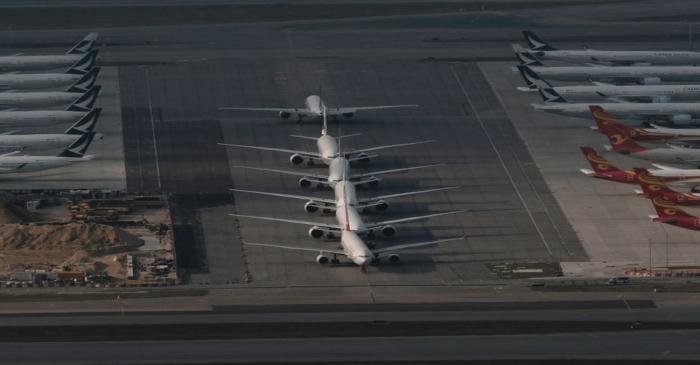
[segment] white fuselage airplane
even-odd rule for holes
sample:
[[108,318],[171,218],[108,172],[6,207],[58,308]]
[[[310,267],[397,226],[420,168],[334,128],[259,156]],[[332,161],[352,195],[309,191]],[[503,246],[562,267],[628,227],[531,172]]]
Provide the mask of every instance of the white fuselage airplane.
[[544,60],[553,60],[574,63],[590,63],[603,64],[615,66],[624,66],[645,64],[664,65],[700,65],[700,52],[686,51],[669,51],[663,50],[653,51],[614,51],[587,49],[583,50],[559,50],[549,45],[533,33],[525,30],[523,34],[530,48],[526,51],[532,53],[538,58]]
[[[73,105],[81,105],[80,110],[90,110],[99,94],[101,86],[94,86],[87,92],[82,93],[74,92],[55,91],[39,92],[0,92],[0,109],[37,109]],[[74,111],[79,111],[74,107]]]
[[[287,153],[291,154],[289,161],[294,165],[299,165],[305,161],[312,165],[314,161],[320,161],[329,166],[333,160],[341,155],[338,139],[354,136],[358,136],[360,134],[342,135],[337,138],[328,133],[326,114],[322,110],[323,126],[320,138],[300,135],[290,135],[293,137],[306,139],[316,141],[317,152],[313,152],[280,148],[244,145],[239,144],[217,143],[222,146],[244,148]],[[421,141],[379,146],[347,151],[343,151],[343,156],[350,162],[368,162],[371,157],[367,152],[393,148],[409,146],[434,142],[434,140],[425,140]]]
[[12,173],[33,172],[62,167],[76,163],[91,160],[93,156],[84,154],[95,136],[95,132],[90,132],[83,135],[60,154],[56,156],[42,156],[20,155],[18,151],[0,155],[0,173]]
[[635,84],[652,85],[670,82],[681,82],[700,81],[700,66],[557,66],[553,67],[541,66],[531,66],[519,66],[528,68],[542,79],[569,82],[585,82],[594,81],[611,83],[616,84]]
[[[348,168],[350,161],[343,157],[337,157],[329,162],[329,166],[328,175],[312,173],[264,168],[245,166],[234,166],[232,167],[251,170],[280,173],[300,177],[299,182],[299,186],[306,188],[311,187],[313,183],[323,186],[329,186],[333,187],[338,182],[344,180],[345,172],[349,170]],[[357,185],[365,185],[376,186],[382,180],[381,175],[434,167],[443,165],[443,163],[409,167],[363,173],[351,174],[347,176],[347,179]]]
[[419,107],[415,104],[399,105],[368,106],[360,107],[327,107],[319,95],[310,95],[304,101],[304,108],[259,108],[237,107],[221,107],[220,110],[237,110],[260,111],[277,112],[281,118],[286,119],[294,117],[300,121],[306,118],[322,118],[325,110],[326,115],[335,117],[340,116],[348,118],[352,117],[357,111],[412,107]]
[[666,85],[620,85],[599,84],[595,85],[556,86],[551,88],[568,102],[641,102],[664,103],[680,101],[700,101],[700,84],[696,85],[674,85],[670,84]]
[[[8,151],[19,151],[42,150],[65,147],[74,143],[84,134],[93,132],[102,109],[93,109],[77,122],[70,127],[62,134],[22,134],[18,135],[12,134],[0,134],[0,150]],[[101,138],[102,134],[96,133],[95,137]]]
[[63,88],[69,92],[85,92],[93,86],[100,71],[100,67],[95,67],[85,74],[59,73],[31,74],[0,74],[0,90],[27,90],[50,89]]
[[[700,103],[603,103],[597,105],[601,106],[607,112],[614,117],[619,119],[636,120],[655,122],[661,121],[681,126],[694,124],[694,119],[700,119]],[[548,103],[546,104],[532,104],[534,109],[547,112],[566,116],[590,119],[591,114],[589,109],[590,103]]]
[[88,72],[94,62],[97,55],[97,51],[92,49],[99,33],[88,33],[87,36],[64,54],[60,55],[22,55],[0,56],[0,71],[24,71],[47,70],[62,68],[77,68],[74,66],[85,63],[85,68],[78,71],[82,73]]
[[0,111],[0,125],[11,126],[49,125],[64,124],[75,122],[84,116],[87,112],[83,111],[51,110],[44,110],[40,111]]

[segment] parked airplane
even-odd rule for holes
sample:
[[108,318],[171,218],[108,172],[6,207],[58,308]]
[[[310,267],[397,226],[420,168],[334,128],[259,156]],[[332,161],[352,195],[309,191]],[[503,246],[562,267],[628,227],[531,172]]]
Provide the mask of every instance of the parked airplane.
[[[309,188],[314,182],[320,186],[328,186],[333,187],[338,182],[344,180],[344,171],[348,171],[349,160],[342,157],[337,157],[330,162],[328,175],[312,173],[283,170],[245,166],[234,166],[232,167],[259,171],[272,172],[296,176],[300,176],[299,183],[300,187]],[[362,185],[377,186],[382,179],[380,175],[402,172],[433,167],[442,166],[443,164],[433,164],[409,167],[362,173],[350,174],[347,179],[357,186]]]
[[694,230],[700,230],[700,217],[689,214],[680,208],[673,202],[660,195],[658,195],[651,199],[650,199],[658,215],[648,215],[655,222],[659,222],[683,228]]
[[0,92],[0,110],[17,109],[37,109],[47,107],[53,107],[67,105],[74,111],[87,111],[93,108],[102,86],[96,85],[90,88],[87,92],[82,93],[58,91],[34,92]]
[[70,105],[64,110],[24,110],[20,111],[10,110],[0,110],[0,126],[40,126],[70,123],[77,121],[93,108],[100,87],[96,85],[95,94],[91,94],[87,93]]
[[419,105],[412,104],[402,105],[368,106],[360,107],[327,107],[319,95],[312,95],[304,99],[304,108],[260,108],[238,107],[221,107],[220,110],[239,110],[260,111],[277,112],[282,119],[287,119],[295,116],[300,122],[305,118],[321,118],[325,110],[327,115],[336,117],[341,116],[351,118],[357,111],[372,110],[395,108],[418,107]]
[[596,83],[592,85],[554,86],[541,79],[535,74],[529,74],[528,69],[520,67],[524,79],[533,84],[545,102],[550,103],[588,102],[645,103],[667,103],[673,101],[700,101],[700,85],[615,85],[600,83]]
[[[635,172],[628,170],[622,170],[611,164],[608,160],[601,156],[592,147],[583,146],[581,149],[588,161],[592,169],[580,169],[581,172],[588,176],[622,183],[635,184],[639,183]],[[685,187],[693,189],[697,186],[700,186],[700,169],[685,169],[677,168],[656,164],[651,164],[658,169],[648,171],[654,177],[660,179],[666,184],[671,184]]]
[[39,171],[61,167],[90,160],[95,156],[85,154],[92,141],[95,136],[95,132],[90,132],[82,135],[62,152],[56,156],[43,156],[19,155],[21,151],[15,151],[0,155],[0,173],[14,173]]
[[83,74],[70,72],[62,73],[21,74],[0,74],[0,90],[27,90],[48,89],[65,88],[65,91],[74,93],[81,92],[85,92],[93,86],[101,69],[100,67],[95,67]]
[[[597,105],[604,109],[610,115],[618,119],[635,120],[654,123],[666,123],[678,126],[686,126],[695,124],[700,117],[700,103],[598,103]],[[532,104],[533,109],[571,117],[590,118],[590,103],[548,103],[544,104]]]
[[642,146],[638,144],[612,126],[609,130],[603,131],[607,136],[612,146],[606,146],[607,149],[636,158],[657,162],[662,162],[700,166],[700,148],[691,148],[674,145],[669,145],[666,147],[650,148]]
[[449,190],[459,188],[456,186],[421,190],[375,196],[368,198],[358,198],[356,191],[355,184],[349,181],[340,181],[334,185],[335,199],[290,194],[274,193],[260,191],[256,191],[240,189],[230,189],[231,191],[245,193],[279,197],[305,200],[304,209],[307,213],[314,213],[321,210],[325,213],[336,212],[336,206],[341,206],[347,204],[356,208],[360,213],[364,213],[367,209],[373,209],[377,211],[386,211],[390,205],[386,200],[399,197],[416,195],[434,192]]
[[91,68],[95,61],[97,56],[97,50],[92,49],[99,33],[89,33],[83,40],[78,43],[63,55],[22,55],[0,56],[0,72],[18,71],[49,70],[63,68],[73,69],[73,72],[86,73]]
[[575,63],[592,63],[616,66],[645,65],[651,64],[660,65],[691,65],[700,64],[700,52],[684,51],[612,51],[588,49],[582,50],[558,50],[545,42],[531,31],[523,31],[523,34],[530,48],[529,52],[534,54],[538,58],[546,60],[554,60]]
[[557,66],[553,67],[525,65],[517,65],[518,70],[524,69],[528,72],[533,72],[537,74],[539,78],[567,82],[588,82],[595,81],[616,84],[624,84],[657,85],[662,83],[700,81],[700,66]]
[[665,183],[663,179],[652,175],[646,168],[635,168],[634,170],[638,178],[638,180],[641,190],[635,190],[635,193],[642,194],[648,198],[652,199],[657,196],[662,196],[667,200],[682,206],[700,206],[700,194],[679,192],[671,189]]
[[[82,118],[71,126],[62,134],[12,134],[12,132],[0,134],[0,150],[19,151],[25,151],[39,149],[43,150],[62,147],[70,145],[80,138],[84,134],[93,132],[102,109],[93,109]],[[101,138],[102,134],[96,134],[96,137]]]
[[602,108],[597,105],[590,105],[589,109],[597,126],[595,129],[604,134],[608,131],[612,133],[620,132],[624,136],[632,139],[636,141],[656,141],[685,140],[696,141],[700,140],[700,129],[689,129],[667,128],[656,126],[653,128],[638,128],[630,127],[619,122]]

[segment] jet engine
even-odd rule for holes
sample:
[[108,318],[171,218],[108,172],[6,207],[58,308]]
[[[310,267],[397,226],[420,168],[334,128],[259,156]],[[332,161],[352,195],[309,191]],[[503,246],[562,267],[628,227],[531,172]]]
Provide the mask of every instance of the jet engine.
[[396,233],[396,228],[390,225],[386,225],[381,228],[381,232],[383,236],[387,237],[391,237],[395,235]]
[[311,186],[311,182],[309,179],[305,178],[300,178],[298,182],[301,187],[303,188],[307,188]]
[[378,211],[384,211],[388,210],[389,206],[389,203],[383,200],[379,200],[375,205],[375,210]]
[[315,202],[311,201],[307,201],[309,202],[305,203],[304,208],[307,213],[314,213],[318,211],[319,209],[318,205]]
[[370,159],[369,155],[366,153],[359,153],[355,161],[356,161],[360,163],[369,163]]
[[289,159],[291,164],[295,165],[299,165],[304,162],[304,157],[298,154],[292,154]]
[[644,85],[658,85],[661,83],[661,79],[658,77],[645,77],[647,78],[643,78],[641,83]]
[[691,124],[692,119],[691,115],[687,114],[676,114],[671,117],[671,120],[674,125],[687,125]]
[[327,256],[321,253],[316,258],[317,263],[318,263],[322,265],[328,264],[331,260],[330,257]]
[[282,110],[279,114],[280,118],[285,119],[287,119],[291,117],[291,113],[283,111]]
[[324,233],[324,230],[317,226],[314,226],[310,228],[308,232],[309,236],[315,239],[319,239],[323,237]]
[[387,257],[389,263],[395,264],[400,262],[400,256],[397,254],[392,254]]
[[659,95],[661,96],[656,96],[652,98],[652,102],[655,103],[667,103],[671,101],[671,97],[667,95]]
[[341,114],[344,116],[342,117],[348,118],[352,118],[354,116],[354,112],[348,112],[350,113],[345,113]]

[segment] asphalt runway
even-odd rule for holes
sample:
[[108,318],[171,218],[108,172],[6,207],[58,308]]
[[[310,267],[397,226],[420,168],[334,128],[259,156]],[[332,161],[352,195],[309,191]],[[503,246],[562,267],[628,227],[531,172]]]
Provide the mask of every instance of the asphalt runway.
[[145,364],[210,363],[242,363],[273,362],[277,363],[361,361],[367,363],[386,361],[427,361],[520,359],[584,359],[691,360],[700,358],[698,349],[700,331],[671,331],[649,332],[640,331],[636,333],[593,333],[560,335],[477,336],[424,337],[317,339],[299,339],[188,341],[93,342],[0,344],[3,355],[1,362],[16,364],[39,364],[49,357],[54,364],[85,364],[94,363]]

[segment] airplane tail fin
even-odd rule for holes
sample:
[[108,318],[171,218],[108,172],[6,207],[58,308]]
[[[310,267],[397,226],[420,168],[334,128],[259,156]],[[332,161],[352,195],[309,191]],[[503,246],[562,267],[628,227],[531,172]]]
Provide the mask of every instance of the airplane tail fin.
[[535,82],[535,86],[537,87],[538,91],[545,102],[550,103],[567,103],[568,101],[557,92],[549,83],[542,79],[538,78]]
[[57,156],[62,157],[67,157],[80,158],[84,156],[87,150],[94,138],[96,133],[94,132],[89,132],[84,134],[68,147]]
[[91,32],[85,36],[82,40],[77,43],[70,49],[65,54],[85,54],[91,51],[100,33],[95,32]]
[[97,59],[98,55],[98,50],[92,50],[86,54],[77,61],[68,69],[66,73],[73,74],[79,74],[81,75],[87,73],[94,65]]
[[531,31],[522,31],[522,33],[531,50],[544,51],[552,51],[557,49],[555,48],[545,42],[539,37]]
[[83,94],[70,105],[65,109],[68,111],[87,111],[92,110],[101,89],[101,86],[97,85],[92,87],[88,91]]
[[517,68],[524,80],[528,88],[534,90],[538,90],[537,81],[541,79],[538,74],[532,70],[529,66],[525,65],[516,65]]
[[71,134],[76,135],[76,134],[80,135],[88,133],[93,132],[94,129],[102,110],[103,109],[97,108],[93,109],[87,113],[80,119],[65,131],[64,134]]
[[645,151],[649,149],[640,145],[619,131],[614,127],[610,127],[616,131],[610,131],[604,132],[607,136],[611,144],[613,150],[620,153],[624,154],[635,153]]
[[663,180],[650,174],[646,168],[634,168],[634,170],[641,188],[644,194],[647,198],[652,199],[659,195],[664,191],[668,191],[669,190],[664,184]]
[[95,67],[86,73],[77,81],[69,87],[68,92],[81,92],[85,93],[94,85],[99,74],[102,68],[99,67]]
[[524,65],[537,66],[541,66],[543,65],[535,55],[529,52],[529,50],[523,48],[517,44],[513,44],[512,47],[517,60],[518,60],[519,64]]
[[617,132],[621,133],[626,137],[632,137],[636,133],[635,128],[630,127],[626,125],[622,124],[618,121],[611,115],[605,111],[602,107],[595,105],[590,105],[589,108],[596,123],[600,132],[606,134],[610,131],[611,132]]
[[611,172],[622,171],[620,169],[610,164],[608,160],[598,154],[592,147],[586,146],[581,146],[580,148],[592,168],[594,172],[601,173],[607,173]]
[[683,217],[696,218],[700,218],[700,217],[696,217],[686,212],[678,207],[671,201],[667,199],[660,195],[658,195],[651,199],[653,205],[659,217],[654,220],[660,220],[660,221]]

